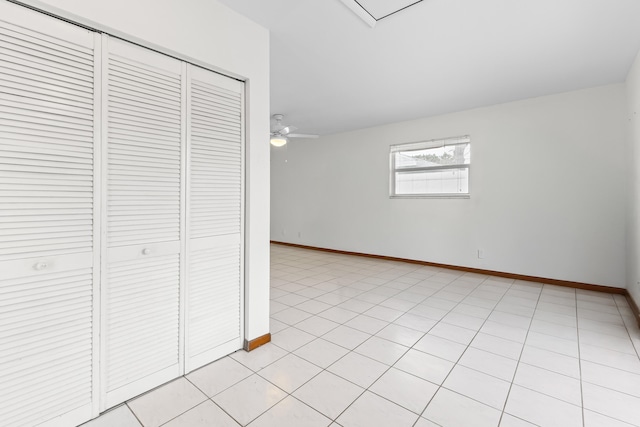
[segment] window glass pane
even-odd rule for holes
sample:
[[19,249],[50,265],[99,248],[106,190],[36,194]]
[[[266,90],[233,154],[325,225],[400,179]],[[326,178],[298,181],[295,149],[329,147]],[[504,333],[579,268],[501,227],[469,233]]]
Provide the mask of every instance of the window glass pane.
[[405,168],[427,167],[462,164],[470,164],[470,143],[465,144],[458,144],[441,147],[407,151],[400,151],[395,154],[395,169]]
[[466,194],[469,192],[468,183],[468,177],[469,169],[465,168],[456,168],[443,170],[403,172],[396,172],[395,177],[395,195],[402,195],[439,194]]

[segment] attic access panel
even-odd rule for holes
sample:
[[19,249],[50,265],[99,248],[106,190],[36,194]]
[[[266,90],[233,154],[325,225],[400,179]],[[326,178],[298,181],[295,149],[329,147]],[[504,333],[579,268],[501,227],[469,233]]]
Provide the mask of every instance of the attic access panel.
[[409,7],[418,4],[424,0],[340,0],[369,25],[373,28],[377,22]]

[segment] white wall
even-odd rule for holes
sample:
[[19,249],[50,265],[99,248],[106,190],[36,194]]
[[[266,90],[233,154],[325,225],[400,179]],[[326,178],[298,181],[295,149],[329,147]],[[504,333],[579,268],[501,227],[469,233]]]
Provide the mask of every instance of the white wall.
[[638,193],[640,189],[640,51],[629,73],[626,84],[630,142],[631,148],[629,171],[628,228],[627,239],[628,248],[627,269],[627,288],[636,302],[640,304],[640,221],[638,217],[640,210],[640,197]]
[[[625,85],[613,85],[527,100],[323,137],[317,140],[294,140],[283,149],[272,148],[271,239],[327,248],[376,254],[565,280],[620,287],[625,287],[625,222],[626,172]],[[388,199],[388,145],[466,134],[472,137],[471,199]],[[485,259],[477,259],[477,249],[484,249]]]
[[267,30],[214,0],[25,0],[24,3],[89,26],[142,44],[247,80],[248,103],[247,162],[247,228],[246,305],[247,317],[245,338],[250,340],[269,332],[269,213],[269,145],[266,136],[269,130],[269,34]]

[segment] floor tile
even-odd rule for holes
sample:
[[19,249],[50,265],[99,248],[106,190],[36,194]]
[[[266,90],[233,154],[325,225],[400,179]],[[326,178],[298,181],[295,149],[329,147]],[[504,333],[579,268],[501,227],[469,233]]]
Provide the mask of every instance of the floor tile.
[[582,387],[584,408],[618,420],[640,426],[640,398],[585,382],[583,382]]
[[584,427],[632,427],[633,425],[605,416],[589,410],[584,410]]
[[393,322],[405,313],[403,311],[397,310],[391,308],[380,306],[375,306],[370,309],[364,312],[365,315],[389,322]]
[[371,337],[371,335],[346,326],[340,326],[332,330],[323,336],[323,339],[351,350],[355,349],[358,346]]
[[451,372],[443,384],[443,387],[502,411],[511,385],[511,383],[469,368],[463,366],[457,365]]
[[270,329],[269,329],[271,334],[274,334],[289,327],[289,325],[279,321],[272,318],[270,318]]
[[203,402],[207,397],[185,378],[181,377],[128,402],[128,406],[145,427],[154,427],[159,426]]
[[293,307],[291,307],[284,310],[280,311],[270,316],[274,319],[289,325],[294,325],[310,317],[311,314]]
[[318,337],[323,335],[341,325],[340,324],[318,316],[313,316],[295,325],[296,328],[313,335]]
[[531,324],[530,331],[532,331],[560,338],[573,341],[577,341],[578,337],[577,328],[575,327],[564,326],[538,319],[534,319]]
[[326,371],[324,371],[318,375],[294,392],[294,396],[331,419],[335,419],[354,401],[364,392],[364,389],[338,376]]
[[442,319],[442,322],[453,325],[476,331],[478,331],[485,321],[484,319],[457,312],[451,312]]
[[292,396],[288,396],[259,417],[248,426],[253,427],[273,427],[294,426],[317,427],[325,427],[331,424],[331,420],[298,400]]
[[500,427],[535,427],[536,425],[523,420],[519,418],[513,416],[506,413],[503,413],[501,418]]
[[322,369],[315,365],[293,354],[289,354],[258,372],[259,375],[277,386],[286,392],[291,393],[319,373]]
[[324,303],[319,301],[313,300],[308,301],[304,302],[295,306],[296,309],[304,311],[308,313],[314,314],[314,315],[333,307],[332,305]]
[[482,319],[487,319],[491,313],[492,310],[464,303],[462,303],[453,308],[452,312],[465,314],[467,315],[476,317]]
[[362,387],[367,388],[377,380],[389,367],[386,365],[364,356],[351,352],[330,366],[327,370]]
[[103,414],[98,418],[81,425],[81,427],[142,427],[142,426],[133,414],[127,405],[121,405]]
[[408,313],[418,315],[433,320],[440,321],[450,310],[439,308],[434,307],[424,304],[419,304],[408,311]]
[[322,312],[318,314],[319,316],[335,322],[341,324],[346,322],[350,320],[358,315],[358,313],[348,310],[341,308],[335,307]]
[[508,313],[499,311],[494,311],[488,318],[489,321],[523,329],[528,329],[531,322],[531,318]]
[[336,421],[341,425],[345,427],[408,427],[412,427],[419,416],[381,397],[369,392],[365,392],[362,396],[355,401]]
[[579,329],[579,334],[580,344],[586,344],[605,348],[611,350],[638,356],[637,355],[636,350],[629,338],[622,338],[588,330]]
[[524,363],[578,379],[580,379],[580,361],[579,359],[539,348],[530,346],[525,346],[521,357],[520,362]]
[[497,336],[497,337],[514,341],[521,343],[524,343],[527,336],[527,329],[519,328],[504,324],[495,322],[488,320],[483,326],[480,330],[480,332],[490,335]]
[[270,314],[272,315],[279,312],[289,308],[289,306],[285,304],[278,302],[275,300],[271,300],[270,303]]
[[251,370],[230,357],[226,357],[203,367],[187,375],[186,378],[207,395],[211,397],[223,391],[233,385],[253,374]]
[[257,371],[261,369],[286,355],[288,352],[272,343],[269,343],[249,352],[241,350],[231,354],[230,357],[252,370]]
[[488,374],[506,381],[511,382],[515,373],[517,361],[501,356],[481,350],[469,347],[465,352],[458,363],[463,366]]
[[637,374],[640,374],[640,358],[636,355],[618,352],[601,347],[580,343],[580,357],[582,359],[623,370]]
[[312,335],[296,328],[289,328],[273,335],[271,342],[275,345],[289,351],[293,351],[316,338]]
[[640,375],[583,360],[581,364],[582,380],[584,381],[608,388],[640,398]]
[[351,299],[338,305],[338,308],[346,309],[347,310],[358,313],[362,313],[368,310],[374,306],[374,304],[359,300],[355,299]]
[[573,357],[579,357],[578,345],[577,341],[567,340],[548,335],[538,333],[538,332],[529,331],[526,342],[526,346],[532,346]]
[[493,408],[449,390],[441,388],[427,407],[422,416],[427,419],[434,422],[443,427],[459,427],[463,426],[486,427],[497,427],[500,419],[501,412]]
[[294,306],[309,300],[308,299],[308,298],[292,293],[291,293],[274,300],[276,302],[290,306]]
[[502,356],[517,360],[520,358],[523,347],[523,344],[518,342],[505,339],[492,335],[490,335],[480,332],[474,338],[470,345],[472,347],[496,354]]
[[413,348],[421,351],[450,361],[456,363],[467,347],[463,345],[431,334],[427,334],[415,344]]
[[349,352],[349,350],[328,341],[321,339],[317,339],[294,351],[294,354],[322,368],[326,368]]
[[[167,423],[162,426],[165,427],[209,427],[213,426],[218,427],[239,427],[240,425],[214,403],[210,400],[206,400],[206,401],[193,408]],[[118,425],[117,427],[122,427]]]
[[408,313],[403,315],[396,319],[394,323],[398,325],[406,327],[423,332],[428,332],[436,325],[437,321],[420,316],[414,314]]
[[344,325],[363,332],[370,334],[375,334],[390,324],[385,321],[374,318],[364,315],[359,315],[346,322]]
[[405,312],[417,305],[417,301],[409,301],[398,298],[394,298],[392,297],[380,303],[381,306]]
[[429,335],[434,335],[443,338],[462,344],[466,346],[471,342],[476,335],[477,331],[465,328],[444,323],[439,323],[429,331]]
[[431,382],[440,385],[444,380],[454,366],[452,362],[427,354],[420,351],[411,349],[393,366],[401,370],[414,375]]
[[393,342],[380,338],[374,336],[370,338],[355,349],[355,352],[366,356],[385,364],[389,365],[393,364],[404,355],[409,348]]
[[286,397],[286,393],[267,381],[257,375],[252,376],[231,387],[213,398],[214,402],[242,425],[246,425],[274,405]]
[[426,406],[438,389],[437,385],[395,368],[392,368],[376,381],[368,390],[391,401],[417,414],[421,414]]
[[517,385],[513,385],[509,395],[505,409],[505,412],[537,425],[555,427],[580,427],[583,425],[581,408],[543,394],[521,387]]
[[389,325],[376,334],[376,336],[383,338],[402,345],[410,347],[414,345],[425,333],[413,329],[394,324],[389,324]]
[[521,363],[518,367],[516,373],[513,383],[529,389],[533,390],[578,406],[582,406],[582,401],[580,381],[576,379],[533,366]]

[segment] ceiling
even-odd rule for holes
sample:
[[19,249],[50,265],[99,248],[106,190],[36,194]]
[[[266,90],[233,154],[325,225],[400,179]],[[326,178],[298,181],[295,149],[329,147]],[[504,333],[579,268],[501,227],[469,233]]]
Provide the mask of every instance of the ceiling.
[[[623,82],[640,47],[640,0],[425,0],[378,21],[372,29],[340,0],[219,0],[224,4],[271,30],[271,113],[285,113],[285,123],[297,126],[300,133],[329,134],[600,85]],[[385,14],[384,1],[366,0],[378,14]],[[392,3],[414,3],[401,0]]]

